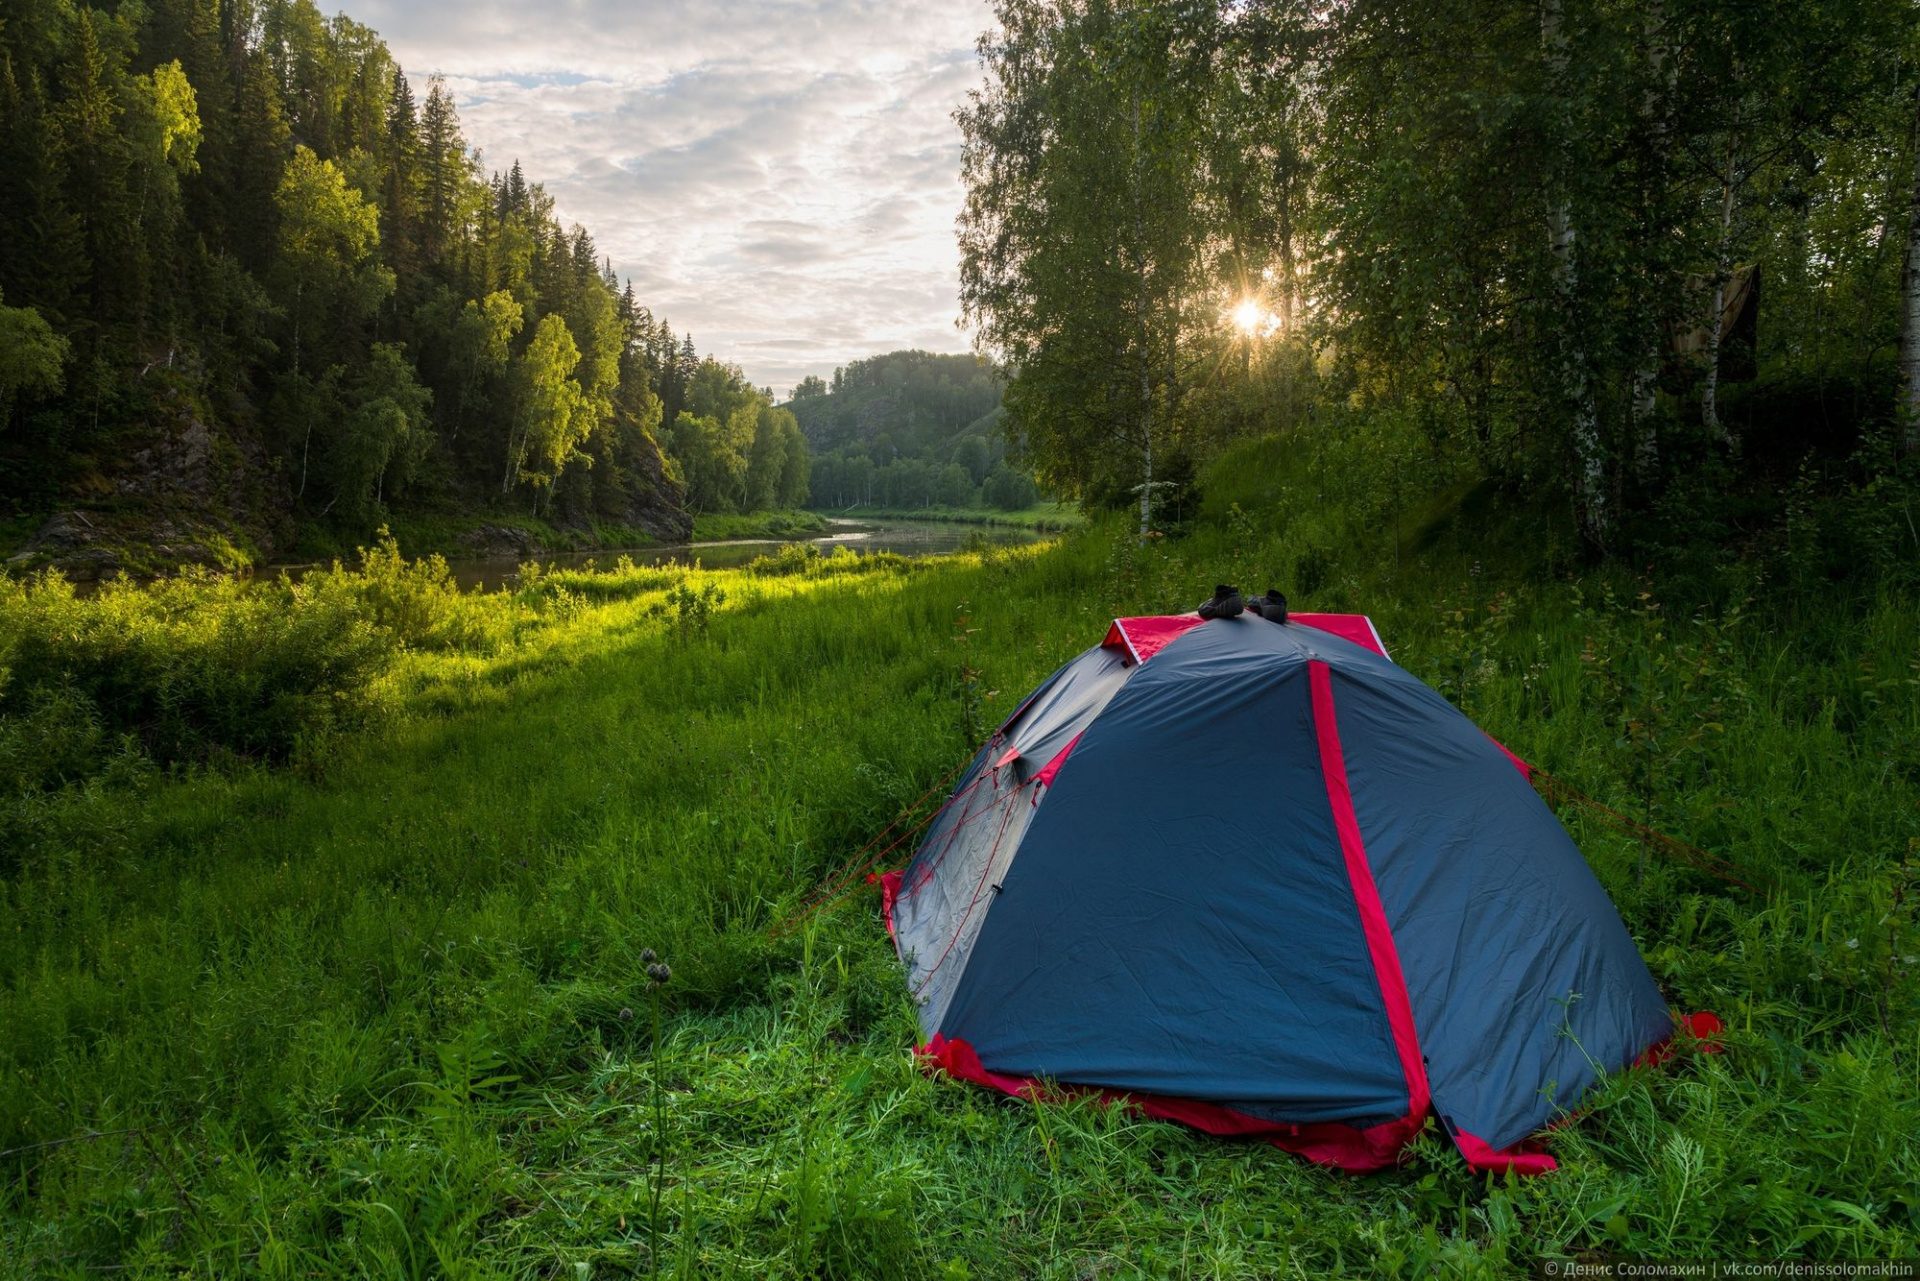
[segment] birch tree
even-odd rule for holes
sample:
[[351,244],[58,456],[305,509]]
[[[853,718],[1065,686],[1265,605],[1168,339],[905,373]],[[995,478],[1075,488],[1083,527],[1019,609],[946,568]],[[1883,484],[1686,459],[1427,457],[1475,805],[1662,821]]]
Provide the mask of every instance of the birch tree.
[[960,223],[963,310],[981,348],[1018,374],[1007,394],[1011,435],[1042,481],[1061,493],[1135,489],[1142,536],[1152,528],[1155,447],[1174,433],[1183,386],[1181,342],[1201,281],[1203,229],[1197,209],[1199,118],[1211,70],[1212,7],[1192,4],[1078,5],[1040,0],[1003,0],[996,10],[1000,25],[980,42],[988,82],[957,116],[966,139],[962,170],[968,192]]
[[1542,0],[1541,36],[1555,127],[1551,145],[1548,233],[1561,320],[1556,347],[1560,396],[1571,418],[1571,438],[1577,469],[1576,488],[1587,533],[1596,542],[1603,542],[1609,525],[1605,483],[1605,459],[1585,349],[1581,341],[1577,317],[1583,308],[1580,294],[1576,228],[1570,204],[1567,175],[1572,163],[1570,136],[1573,124],[1569,101],[1571,93],[1568,44],[1562,0]]
[[1900,290],[1900,332],[1899,357],[1901,408],[1906,420],[1905,446],[1909,452],[1920,446],[1920,86],[1912,94],[1914,102],[1914,122],[1909,141],[1911,174],[1908,189],[1906,229]]

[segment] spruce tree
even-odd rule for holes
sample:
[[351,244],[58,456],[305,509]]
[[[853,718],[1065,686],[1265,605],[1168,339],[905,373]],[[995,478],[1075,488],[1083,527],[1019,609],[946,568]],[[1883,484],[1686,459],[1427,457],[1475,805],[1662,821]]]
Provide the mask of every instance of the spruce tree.
[[406,75],[396,70],[386,112],[385,131],[386,170],[382,206],[381,234],[385,260],[403,279],[410,276],[416,264],[415,236],[418,214],[417,165],[420,142],[415,102]]

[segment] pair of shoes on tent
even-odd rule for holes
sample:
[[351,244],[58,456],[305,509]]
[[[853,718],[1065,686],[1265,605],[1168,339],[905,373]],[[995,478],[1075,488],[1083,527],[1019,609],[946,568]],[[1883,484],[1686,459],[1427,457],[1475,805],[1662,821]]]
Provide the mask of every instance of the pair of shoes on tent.
[[1213,597],[1200,605],[1197,612],[1203,620],[1234,617],[1249,611],[1258,616],[1276,623],[1285,623],[1288,618],[1288,605],[1284,595],[1270,587],[1264,596],[1254,598],[1251,603],[1244,602],[1236,586],[1218,585],[1215,590]]
[[1247,610],[1274,623],[1285,624],[1288,620],[1288,606],[1286,597],[1275,589],[1269,588],[1264,596],[1255,598],[1247,604]]
[[1244,612],[1245,606],[1237,587],[1225,585],[1217,585],[1213,597],[1199,606],[1197,611],[1201,619],[1206,620],[1237,617]]

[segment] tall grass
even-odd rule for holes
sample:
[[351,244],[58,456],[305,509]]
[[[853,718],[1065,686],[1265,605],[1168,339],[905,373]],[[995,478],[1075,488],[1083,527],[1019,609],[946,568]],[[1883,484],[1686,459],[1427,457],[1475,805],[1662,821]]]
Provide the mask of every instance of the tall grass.
[[[0,887],[0,1255],[32,1275],[78,1275],[93,1268],[298,1276],[1022,1276],[1527,1275],[1542,1256],[1908,1256],[1920,1249],[1920,926],[1920,615],[1898,590],[1823,609],[1727,581],[1699,600],[1619,572],[1574,575],[1551,535],[1472,536],[1473,493],[1408,503],[1382,534],[1356,535],[1302,460],[1279,452],[1231,459],[1188,538],[1143,545],[1104,525],[1048,547],[985,551],[906,566],[786,553],[744,570],[538,574],[476,605],[485,620],[469,641],[398,643],[382,672],[388,711],[290,769],[246,762],[40,788]],[[1520,753],[1610,804],[1771,878],[1763,897],[1662,859],[1573,809],[1564,814],[1676,1006],[1727,1018],[1726,1051],[1610,1081],[1552,1141],[1563,1170],[1526,1183],[1476,1177],[1432,1134],[1405,1168],[1362,1179],[1087,1103],[1032,1106],[924,1076],[913,1065],[914,1018],[871,899],[861,895],[779,939],[767,927],[964,754],[967,699],[990,721],[1118,614],[1188,608],[1223,580],[1291,589],[1297,606],[1370,611],[1397,657]],[[722,600],[699,628],[682,625],[675,592]],[[673,960],[672,985],[648,989],[647,948]],[[653,1170],[667,1173],[653,1234]]]

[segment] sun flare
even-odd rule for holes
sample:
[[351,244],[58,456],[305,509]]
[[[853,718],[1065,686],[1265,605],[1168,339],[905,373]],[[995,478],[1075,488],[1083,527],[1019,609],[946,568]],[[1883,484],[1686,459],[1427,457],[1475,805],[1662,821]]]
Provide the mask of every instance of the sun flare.
[[1238,304],[1229,315],[1235,327],[1244,335],[1250,337],[1271,333],[1276,320],[1255,300],[1247,299]]

